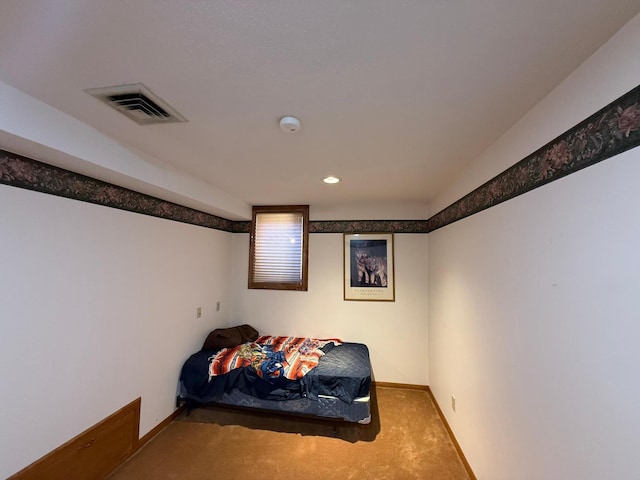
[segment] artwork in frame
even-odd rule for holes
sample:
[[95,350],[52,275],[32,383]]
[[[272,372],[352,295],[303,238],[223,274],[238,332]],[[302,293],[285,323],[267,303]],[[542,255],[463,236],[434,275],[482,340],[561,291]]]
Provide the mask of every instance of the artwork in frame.
[[361,233],[359,234],[343,234],[344,264],[344,300],[369,301],[395,301],[394,258],[393,233]]

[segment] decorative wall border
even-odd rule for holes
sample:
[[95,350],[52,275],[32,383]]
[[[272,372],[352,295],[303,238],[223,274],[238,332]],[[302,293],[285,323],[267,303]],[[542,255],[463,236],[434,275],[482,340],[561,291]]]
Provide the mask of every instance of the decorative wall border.
[[[638,86],[479,187],[426,220],[374,220],[310,221],[310,233],[346,233],[369,232],[392,233],[428,233],[494,206],[640,145],[640,86]],[[234,233],[249,233],[250,221],[233,221],[143,194],[2,150],[0,150],[0,183],[132,212]]]
[[[234,233],[250,233],[250,221],[234,221],[186,207],[76,173],[0,149],[0,184],[8,185],[141,214]],[[396,232],[394,233],[426,233],[427,220],[369,220],[365,221],[310,221],[310,233]]]
[[250,233],[251,223],[250,221],[234,221],[233,224],[233,233]]
[[430,232],[518,196],[640,145],[640,85],[570,129],[514,165],[428,219],[428,231]]
[[233,232],[233,221],[166,201],[44,163],[2,150],[0,150],[0,183],[86,202],[142,214],[215,229]]
[[[309,232],[313,234],[320,233],[352,233],[365,232],[388,233],[403,233],[407,234],[418,233],[427,233],[428,224],[428,220],[352,220],[330,221],[315,221],[311,220],[309,223]],[[249,233],[251,222],[235,221],[233,233]]]
[[428,225],[427,220],[352,220],[350,221],[311,221],[309,228],[310,233],[357,233],[361,232],[390,233],[427,233],[427,229]]

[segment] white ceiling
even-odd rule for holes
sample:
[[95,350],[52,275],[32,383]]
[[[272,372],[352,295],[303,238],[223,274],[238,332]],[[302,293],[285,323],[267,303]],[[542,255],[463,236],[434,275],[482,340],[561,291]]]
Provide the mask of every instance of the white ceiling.
[[[305,204],[326,208],[346,204],[419,202],[427,204],[473,157],[477,156],[640,10],[640,0],[417,0],[229,1],[201,0],[0,0],[0,80],[86,123],[147,159],[151,158],[191,174],[249,204]],[[189,120],[185,123],[141,127],[85,93],[85,89],[141,81]],[[297,134],[285,134],[278,129],[278,119],[287,114],[299,116],[303,127]],[[337,186],[325,186],[320,180],[329,173],[343,179]]]

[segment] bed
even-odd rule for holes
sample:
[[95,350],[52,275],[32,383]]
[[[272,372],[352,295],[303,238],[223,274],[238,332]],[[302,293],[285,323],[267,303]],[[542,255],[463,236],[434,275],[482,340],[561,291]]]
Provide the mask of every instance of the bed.
[[368,349],[365,344],[344,342],[338,339],[323,340],[297,337],[259,336],[256,330],[247,325],[226,329],[217,329],[210,333],[201,350],[191,355],[184,364],[181,372],[179,402],[186,402],[189,408],[204,404],[217,404],[347,421],[367,424],[371,421],[370,398],[371,368]]

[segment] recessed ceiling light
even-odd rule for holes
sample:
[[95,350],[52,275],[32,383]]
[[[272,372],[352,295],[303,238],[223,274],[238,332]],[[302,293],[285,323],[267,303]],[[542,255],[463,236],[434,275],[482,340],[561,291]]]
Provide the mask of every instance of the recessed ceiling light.
[[333,176],[329,176],[323,179],[324,184],[325,183],[330,184],[335,184],[340,182],[340,178]]

